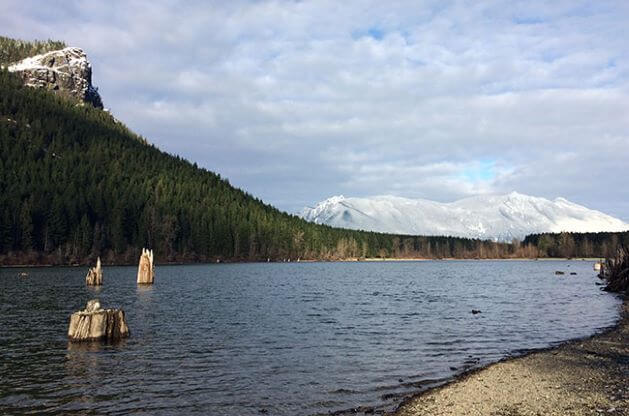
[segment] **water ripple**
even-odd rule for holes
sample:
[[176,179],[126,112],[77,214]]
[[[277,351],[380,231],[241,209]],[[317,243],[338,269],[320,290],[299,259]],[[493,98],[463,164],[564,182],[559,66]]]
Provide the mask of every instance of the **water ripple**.
[[[159,267],[155,286],[136,287],[133,267],[106,267],[103,288],[85,288],[83,268],[28,269],[28,279],[18,278],[19,270],[0,269],[0,413],[66,415],[186,414],[241,415],[311,415],[353,409],[362,404],[388,410],[408,394],[438,384],[459,373],[532,348],[542,348],[570,338],[581,337],[613,324],[617,318],[619,300],[597,289],[590,262],[467,262],[259,264],[179,266]],[[125,308],[132,337],[117,345],[68,343],[65,336],[70,314],[98,295],[104,305]],[[569,265],[578,275],[558,280],[553,272]]]

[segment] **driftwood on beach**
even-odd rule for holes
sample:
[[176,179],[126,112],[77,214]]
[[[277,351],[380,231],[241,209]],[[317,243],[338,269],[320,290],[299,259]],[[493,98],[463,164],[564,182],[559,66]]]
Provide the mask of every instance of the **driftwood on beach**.
[[140,257],[138,269],[137,280],[137,284],[153,284],[154,280],[154,272],[153,255],[153,251],[143,248],[142,253]]
[[103,284],[103,276],[100,257],[98,257],[97,262],[95,267],[90,268],[86,276],[86,284],[92,286],[98,286]]
[[69,340],[74,342],[93,341],[116,341],[129,336],[129,330],[126,321],[123,309],[103,309],[98,299],[89,300],[85,309],[81,311],[76,312],[71,315],[68,333]]

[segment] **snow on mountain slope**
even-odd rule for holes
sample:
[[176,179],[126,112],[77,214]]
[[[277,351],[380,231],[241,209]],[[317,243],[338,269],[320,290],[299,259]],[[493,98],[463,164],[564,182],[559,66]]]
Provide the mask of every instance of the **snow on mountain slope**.
[[26,58],[7,67],[7,69],[20,75],[25,85],[37,88],[44,88],[60,95],[77,99],[81,102],[89,103],[98,108],[103,108],[102,101],[97,89],[92,84],[92,69],[85,53],[81,48],[72,47],[62,49]]
[[513,192],[509,194],[470,197],[450,203],[442,203],[421,199],[412,199],[390,196],[381,196],[369,198],[346,198],[342,196],[335,196],[319,203],[313,208],[305,208],[300,215],[306,220],[337,227],[410,235],[443,235],[509,241],[515,238],[522,239],[530,233],[571,231],[577,232],[620,231],[629,230],[629,224],[598,211],[592,210],[562,198],[557,198],[552,201],[544,198],[534,197]]

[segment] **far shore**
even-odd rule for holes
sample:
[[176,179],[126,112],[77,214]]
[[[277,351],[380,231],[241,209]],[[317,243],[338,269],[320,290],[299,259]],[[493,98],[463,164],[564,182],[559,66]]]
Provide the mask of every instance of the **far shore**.
[[[263,261],[261,260],[226,260],[195,262],[155,262],[156,266],[189,265],[208,265],[226,263],[226,264],[239,263],[323,263],[346,262],[403,262],[438,261],[588,261],[595,262],[603,260],[599,257],[593,258],[506,258],[419,258],[410,257],[406,258],[352,258],[332,260],[295,259]],[[38,268],[61,267],[88,267],[92,264],[9,264],[7,265],[0,265],[0,268]],[[103,261],[103,266],[137,266],[137,263],[108,263]]]
[[530,258],[523,257],[519,258],[370,258],[360,259],[340,260],[343,261],[355,261],[380,262],[419,261],[594,261],[601,261],[601,257],[591,258],[554,258],[547,257],[541,258]]
[[518,358],[508,359],[462,375],[446,385],[423,392],[403,402],[393,415],[398,416],[446,416],[465,415],[488,416],[565,415],[581,416],[590,415],[629,415],[629,300],[625,297],[619,322],[613,329],[586,339],[567,342],[555,348],[535,352]]

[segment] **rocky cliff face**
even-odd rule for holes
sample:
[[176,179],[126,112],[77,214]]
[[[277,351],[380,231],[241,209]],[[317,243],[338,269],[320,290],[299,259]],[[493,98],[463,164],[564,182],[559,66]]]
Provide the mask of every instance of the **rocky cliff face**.
[[97,90],[92,84],[92,73],[91,66],[84,51],[75,47],[66,48],[27,58],[8,67],[9,71],[19,74],[28,86],[48,89],[62,96],[69,97],[94,106],[98,108],[103,108],[102,100]]

